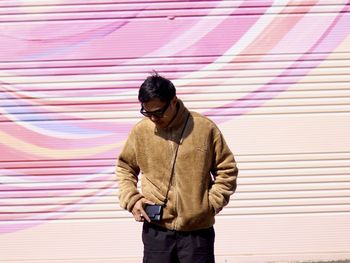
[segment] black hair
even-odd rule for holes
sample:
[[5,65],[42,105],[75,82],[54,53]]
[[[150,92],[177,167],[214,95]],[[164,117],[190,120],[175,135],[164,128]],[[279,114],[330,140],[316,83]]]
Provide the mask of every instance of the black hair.
[[141,103],[144,103],[156,98],[160,99],[162,101],[167,103],[171,101],[174,97],[176,95],[176,91],[175,87],[171,81],[159,75],[157,74],[159,73],[154,72],[151,76],[147,77],[140,87],[139,91],[138,98]]

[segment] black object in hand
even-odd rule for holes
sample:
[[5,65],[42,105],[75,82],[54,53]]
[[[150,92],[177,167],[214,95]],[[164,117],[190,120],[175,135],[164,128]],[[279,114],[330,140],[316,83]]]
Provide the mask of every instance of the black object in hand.
[[162,217],[162,212],[163,212],[162,208],[164,208],[160,205],[152,205],[146,204],[145,208],[145,212],[146,212],[151,221],[160,221]]

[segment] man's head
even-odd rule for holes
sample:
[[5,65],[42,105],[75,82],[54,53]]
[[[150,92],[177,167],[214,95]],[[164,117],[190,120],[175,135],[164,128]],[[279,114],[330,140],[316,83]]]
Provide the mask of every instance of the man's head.
[[162,77],[155,73],[147,78],[140,87],[139,92],[138,98],[141,104],[141,112],[144,116],[148,117],[159,127],[163,128],[167,127],[176,114],[177,110],[176,104],[177,104],[176,90],[172,82],[166,78]]

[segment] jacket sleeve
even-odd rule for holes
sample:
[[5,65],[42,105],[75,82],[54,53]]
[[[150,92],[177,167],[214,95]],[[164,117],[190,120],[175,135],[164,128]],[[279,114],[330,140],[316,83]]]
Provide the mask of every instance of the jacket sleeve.
[[215,214],[219,213],[228,203],[231,195],[236,191],[237,183],[238,169],[233,155],[226,143],[220,131],[216,128],[214,132],[213,141],[213,147],[214,155],[212,168],[211,172],[214,178],[214,181],[209,191],[209,200],[215,211]]
[[116,168],[116,175],[118,183],[119,191],[118,195],[120,204],[121,207],[131,212],[132,209],[136,202],[144,196],[140,193],[137,188],[138,176],[140,169],[137,163],[136,154],[136,148],[135,135],[132,130],[118,158]]

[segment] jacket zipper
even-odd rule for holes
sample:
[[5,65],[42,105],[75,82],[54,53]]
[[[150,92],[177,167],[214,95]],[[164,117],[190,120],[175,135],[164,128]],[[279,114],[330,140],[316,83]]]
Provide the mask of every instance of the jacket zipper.
[[[174,172],[171,184],[172,184],[173,188],[174,200],[174,210],[175,216],[172,229],[175,230],[177,229],[178,208],[177,210],[178,196],[178,192],[176,188],[176,170],[174,166]],[[172,144],[174,150],[176,147],[176,142]],[[170,136],[173,137],[173,134]],[[174,156],[173,160],[175,158]]]

